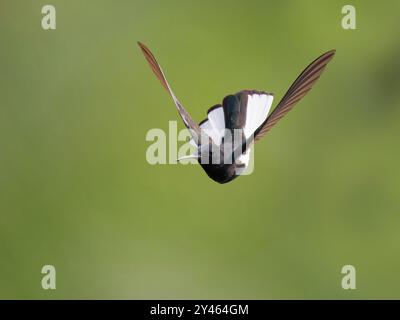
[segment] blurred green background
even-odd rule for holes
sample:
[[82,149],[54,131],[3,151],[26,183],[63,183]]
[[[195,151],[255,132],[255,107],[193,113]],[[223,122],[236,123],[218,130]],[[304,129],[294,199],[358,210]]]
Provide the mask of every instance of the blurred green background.
[[[400,43],[399,36],[400,2],[350,1],[357,11],[357,30],[345,30],[341,28],[342,7],[347,1],[156,1],[3,1],[0,8],[0,298],[134,298],[204,299],[400,298],[400,177],[399,173],[400,97]],[[146,132],[152,128],[168,129],[168,121],[179,119],[173,103],[151,72],[136,44],[139,39],[152,49],[165,71],[176,94],[196,120],[203,120],[208,108],[228,94],[244,89],[257,89],[275,92],[275,104],[304,67],[325,50],[336,48],[337,54],[312,92],[256,146],[255,173],[222,186],[210,180],[199,165],[149,165],[146,161]],[[55,5],[57,12],[57,30],[45,31],[41,29],[41,7],[46,4]],[[41,267],[47,264],[55,265],[57,272],[57,290],[41,289]],[[347,264],[355,265],[357,272],[357,290],[343,290],[341,268]]]

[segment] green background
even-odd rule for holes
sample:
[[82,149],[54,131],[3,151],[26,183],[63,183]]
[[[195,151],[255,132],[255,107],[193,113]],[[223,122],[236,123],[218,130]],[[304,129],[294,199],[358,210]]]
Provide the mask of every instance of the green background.
[[[340,298],[400,298],[400,177],[399,173],[400,79],[399,1],[351,1],[357,11],[357,30],[345,30],[341,28],[342,8],[348,1],[76,1],[10,1],[0,3],[0,298],[171,298],[193,299]],[[220,102],[225,95],[245,88],[275,92],[275,104],[304,67],[321,53],[336,47],[337,53],[313,91],[256,146],[255,173],[222,186],[210,180],[198,165],[148,165],[144,154],[151,143],[144,140],[150,128],[168,129],[168,121],[179,119],[173,103],[151,72],[136,44],[137,40],[143,41],[154,51],[177,95],[196,121],[202,120],[210,106]],[[55,5],[57,12],[57,30],[44,31],[41,27],[41,7],[46,4]],[[57,272],[57,290],[41,289],[41,267],[47,264],[55,265]],[[357,290],[343,290],[341,268],[347,264],[355,265],[357,272]]]

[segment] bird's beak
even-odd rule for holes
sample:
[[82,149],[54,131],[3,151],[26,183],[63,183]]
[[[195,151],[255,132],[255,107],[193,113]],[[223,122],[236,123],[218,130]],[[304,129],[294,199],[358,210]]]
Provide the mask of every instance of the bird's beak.
[[177,160],[178,162],[182,160],[191,159],[197,159],[195,160],[199,159],[199,156],[195,154],[191,154],[193,155],[183,156],[178,158]]

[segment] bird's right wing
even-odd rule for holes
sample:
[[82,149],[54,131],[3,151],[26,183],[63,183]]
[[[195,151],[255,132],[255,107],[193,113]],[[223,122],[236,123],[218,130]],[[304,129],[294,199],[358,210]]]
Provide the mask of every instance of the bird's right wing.
[[312,62],[298,77],[291,86],[277,106],[260,127],[254,132],[254,141],[258,141],[260,139],[283,117],[293,108],[295,104],[301,100],[312,88],[317,81],[327,65],[333,57],[335,53],[335,49],[325,53]]
[[189,130],[193,138],[193,140],[199,142],[201,135],[201,131],[199,125],[193,120],[189,114],[176,97],[168,83],[162,70],[161,67],[156,60],[154,56],[148,48],[142,43],[138,41],[138,44],[142,51],[152,70],[163,86],[168,92],[171,96],[183,121],[185,125]]

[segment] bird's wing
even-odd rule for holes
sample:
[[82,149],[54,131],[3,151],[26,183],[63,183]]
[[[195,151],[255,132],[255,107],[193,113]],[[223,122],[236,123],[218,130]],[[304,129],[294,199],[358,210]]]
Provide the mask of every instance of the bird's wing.
[[325,53],[312,62],[297,78],[273,111],[254,133],[254,141],[258,141],[283,117],[293,108],[295,104],[301,100],[311,89],[317,81],[327,65],[333,57],[335,53],[335,49]]
[[142,51],[152,70],[163,86],[170,94],[185,125],[189,130],[195,142],[196,141],[200,141],[201,133],[199,125],[193,120],[189,114],[176,97],[167,81],[165,76],[160,66],[151,52],[142,42],[137,42]]

